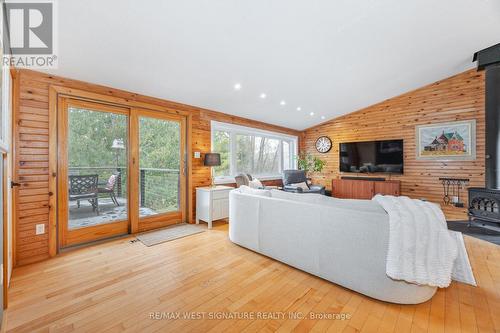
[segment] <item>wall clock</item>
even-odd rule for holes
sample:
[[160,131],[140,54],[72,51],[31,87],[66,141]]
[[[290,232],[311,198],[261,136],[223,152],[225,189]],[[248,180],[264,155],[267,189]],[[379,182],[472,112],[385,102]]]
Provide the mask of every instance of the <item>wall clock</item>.
[[332,142],[330,138],[326,136],[321,136],[316,140],[316,144],[315,145],[318,152],[322,153],[326,153],[330,151],[332,147]]

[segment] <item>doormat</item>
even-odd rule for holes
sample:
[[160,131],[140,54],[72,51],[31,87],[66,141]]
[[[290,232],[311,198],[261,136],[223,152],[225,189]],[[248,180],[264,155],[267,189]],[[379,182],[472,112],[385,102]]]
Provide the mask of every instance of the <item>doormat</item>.
[[192,224],[185,224],[174,225],[163,229],[140,234],[136,236],[143,244],[149,247],[155,245],[177,239],[196,234],[203,232],[207,229],[204,226]]

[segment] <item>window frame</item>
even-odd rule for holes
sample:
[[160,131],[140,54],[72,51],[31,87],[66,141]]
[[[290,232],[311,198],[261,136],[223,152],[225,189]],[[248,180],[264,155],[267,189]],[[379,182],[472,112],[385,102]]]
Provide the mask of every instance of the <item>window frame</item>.
[[283,141],[289,142],[290,148],[289,164],[291,168],[297,168],[297,162],[295,157],[298,153],[298,137],[296,136],[239,125],[238,125],[211,120],[211,152],[214,148],[215,131],[223,131],[229,133],[229,163],[230,175],[226,176],[216,176],[214,180],[216,184],[222,184],[235,183],[236,167],[236,139],[236,135],[241,135],[260,136],[266,138],[279,140],[279,159],[278,163],[279,167],[279,174],[252,174],[252,176],[262,180],[266,180],[281,179],[285,157],[283,147]]
[[[4,153],[8,153],[10,149],[10,131],[9,127],[10,121],[10,103],[11,99],[10,97],[11,89],[10,70],[9,66],[4,65],[3,62],[0,65],[0,81],[0,101],[1,99],[0,108],[0,151]],[[3,30],[4,28],[2,23],[4,18],[3,15],[3,6],[0,6],[0,35],[3,35]],[[4,47],[2,39],[0,42],[0,52],[3,57],[4,50],[3,47]]]

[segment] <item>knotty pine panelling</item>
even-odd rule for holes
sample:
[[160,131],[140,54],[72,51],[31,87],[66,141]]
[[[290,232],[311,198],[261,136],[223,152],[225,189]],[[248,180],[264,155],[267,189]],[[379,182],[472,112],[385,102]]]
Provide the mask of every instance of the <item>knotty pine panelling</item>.
[[48,258],[48,233],[41,235],[35,235],[35,224],[45,224],[45,230],[48,230],[49,213],[48,166],[48,84],[25,77],[20,80],[16,77],[14,81],[14,103],[16,110],[14,117],[14,129],[13,133],[14,159],[13,179],[24,185],[15,189],[15,247],[16,264],[23,264]]
[[[210,121],[215,120],[301,136],[299,142],[302,149],[315,154],[314,142],[318,135],[329,135],[334,141],[334,147],[330,153],[322,156],[328,163],[323,173],[313,177],[317,181],[331,188],[331,179],[338,176],[338,142],[382,139],[405,138],[405,175],[389,177],[402,180],[402,193],[417,198],[423,197],[436,202],[441,202],[442,189],[437,178],[448,175],[472,178],[472,186],[484,186],[484,77],[482,73],[470,71],[331,121],[300,133],[292,130],[225,114],[83,82],[31,71],[20,70],[15,76],[13,102],[15,107],[14,142],[14,178],[24,183],[23,187],[17,190],[15,229],[15,257],[17,266],[49,258],[48,234],[35,236],[35,225],[43,222],[48,230],[49,209],[48,172],[48,93],[50,85],[67,87],[159,105],[175,110],[188,111],[192,117],[192,135],[189,139],[193,151],[210,152]],[[419,124],[468,119],[477,119],[477,160],[469,162],[432,162],[415,160],[415,149],[414,126]],[[195,187],[210,185],[210,169],[203,166],[202,159],[192,159],[192,209],[194,218]],[[451,219],[464,219],[465,209],[444,207],[447,217]],[[467,197],[464,190],[461,197]]]
[[[404,139],[404,175],[376,175],[401,181],[401,194],[416,198],[422,198],[441,204],[448,220],[463,220],[467,218],[466,209],[442,205],[443,188],[438,177],[458,177],[471,179],[470,186],[485,186],[485,82],[484,73],[471,70],[352,113],[342,116],[306,130],[302,133],[301,150],[323,158],[327,163],[323,172],[312,177],[315,182],[322,184],[331,190],[331,180],[342,175],[339,171],[339,142]],[[416,160],[415,126],[418,125],[469,119],[476,119],[477,157],[475,161],[453,161],[445,162]],[[315,150],[315,140],[322,135],[328,135],[333,141],[333,149],[328,153],[322,155]],[[460,196],[467,202],[467,190],[461,190]],[[348,176],[356,176],[348,172]]]
[[[284,128],[187,105],[145,96],[94,84],[73,80],[33,71],[22,70],[15,72],[13,101],[14,105],[14,179],[24,183],[21,188],[16,189],[17,193],[15,203],[15,255],[16,265],[26,264],[49,258],[49,245],[48,234],[40,235],[35,235],[35,224],[44,224],[48,231],[49,215],[49,87],[52,85],[83,90],[108,96],[112,96],[161,106],[174,110],[189,112],[192,118],[191,124],[192,134],[188,139],[192,147],[192,151],[209,152],[211,147],[210,121],[214,120],[247,126],[299,136],[300,132]],[[192,169],[191,188],[192,198],[191,207],[194,219],[196,198],[195,193],[195,188],[201,186],[208,186],[210,182],[210,168],[203,166],[203,159],[196,159],[192,158]]]

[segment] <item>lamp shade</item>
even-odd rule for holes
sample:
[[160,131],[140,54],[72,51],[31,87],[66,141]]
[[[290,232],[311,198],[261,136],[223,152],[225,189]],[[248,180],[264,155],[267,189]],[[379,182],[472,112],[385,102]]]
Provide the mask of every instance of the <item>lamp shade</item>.
[[221,164],[220,154],[218,153],[206,153],[204,157],[204,165],[207,166],[220,166]]

